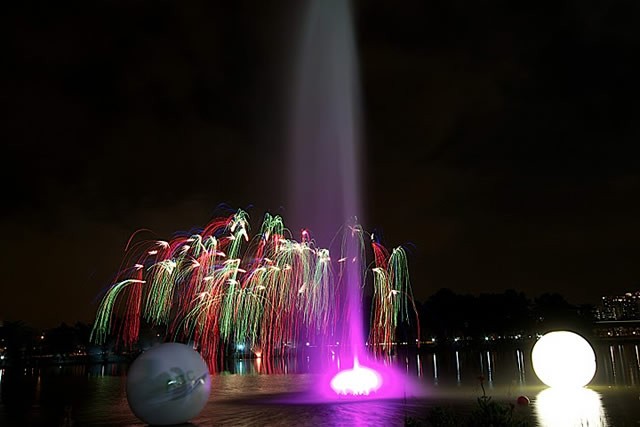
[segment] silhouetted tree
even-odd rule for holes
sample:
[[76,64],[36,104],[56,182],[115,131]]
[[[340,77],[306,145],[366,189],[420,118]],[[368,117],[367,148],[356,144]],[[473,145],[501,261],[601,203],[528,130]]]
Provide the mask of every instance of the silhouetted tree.
[[516,335],[524,332],[530,324],[531,314],[531,303],[524,293],[513,290],[508,290],[500,294],[481,294],[478,299],[478,304],[481,310],[476,321],[484,326],[483,335]]
[[50,354],[55,354],[62,355],[72,353],[75,349],[77,342],[76,332],[73,327],[70,326],[65,323],[61,323],[58,327],[50,329],[45,333],[44,346],[46,352]]
[[543,333],[552,330],[563,329],[567,329],[586,334],[591,334],[591,313],[585,313],[576,306],[571,304],[561,295],[557,293],[544,293],[535,299],[534,310],[538,332]]
[[32,328],[22,321],[6,321],[0,329],[0,338],[6,348],[5,353],[9,361],[15,361],[29,357],[32,353],[36,334],[33,328]]
[[420,316],[422,327],[425,332],[423,336],[429,337],[429,335],[440,338],[452,338],[458,336],[466,336],[470,334],[474,335],[478,332],[475,330],[478,325],[477,320],[479,313],[477,303],[472,296],[464,295],[459,295],[448,289],[440,289],[423,304],[421,309]]

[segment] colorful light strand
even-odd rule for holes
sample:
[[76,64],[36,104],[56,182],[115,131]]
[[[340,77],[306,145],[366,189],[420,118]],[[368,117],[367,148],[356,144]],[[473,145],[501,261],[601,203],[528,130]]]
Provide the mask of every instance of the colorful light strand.
[[[249,238],[249,215],[240,209],[234,215],[212,220],[200,233],[177,237],[169,241],[157,240],[135,242],[136,232],[129,241],[121,270],[100,303],[92,332],[92,341],[103,344],[111,333],[117,335],[128,348],[138,341],[142,318],[151,325],[164,325],[171,340],[191,340],[210,364],[222,357],[225,346],[243,343],[265,358],[283,354],[287,346],[313,339],[318,340],[348,342],[349,327],[338,328],[348,310],[343,296],[345,263],[357,261],[344,258],[345,239],[359,239],[362,266],[365,254],[362,229],[358,226],[348,227],[340,258],[333,260],[328,249],[316,248],[308,232],[303,229],[301,241],[292,240],[280,217],[266,214],[257,236]],[[399,247],[390,253],[378,243],[373,242],[373,301],[368,343],[377,354],[387,351],[394,340],[398,321],[409,321],[409,306],[414,309],[405,251]]]

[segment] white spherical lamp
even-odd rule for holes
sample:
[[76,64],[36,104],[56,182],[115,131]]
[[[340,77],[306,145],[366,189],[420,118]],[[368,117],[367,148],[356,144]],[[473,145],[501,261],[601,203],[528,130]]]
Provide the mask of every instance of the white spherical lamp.
[[593,379],[596,369],[596,360],[594,351],[588,341],[578,334],[567,331],[555,331],[546,334],[539,339],[534,346],[531,354],[533,369],[540,380],[549,387],[584,387]]
[[184,423],[198,415],[204,407],[209,398],[211,381],[208,368],[200,354],[187,345],[176,343],[166,343],[155,346],[141,354],[131,365],[127,374],[127,399],[132,412],[144,422],[153,425],[168,425]]

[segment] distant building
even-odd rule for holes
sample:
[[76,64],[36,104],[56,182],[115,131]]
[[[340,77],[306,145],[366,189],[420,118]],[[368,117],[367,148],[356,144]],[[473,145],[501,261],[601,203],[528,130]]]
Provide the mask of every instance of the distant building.
[[640,290],[633,293],[627,293],[621,296],[603,296],[601,303],[595,310],[595,319],[601,321],[624,320],[631,320],[640,319]]

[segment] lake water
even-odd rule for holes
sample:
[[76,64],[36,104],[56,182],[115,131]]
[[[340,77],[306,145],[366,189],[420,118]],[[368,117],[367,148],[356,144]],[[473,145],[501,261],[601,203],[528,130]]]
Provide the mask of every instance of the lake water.
[[[407,382],[418,383],[419,395],[393,400],[366,400],[355,402],[321,402],[303,398],[319,382],[320,374],[314,364],[305,358],[274,362],[268,366],[260,359],[230,360],[225,372],[213,375],[210,401],[200,415],[190,423],[197,426],[254,426],[305,425],[384,426],[403,425],[405,416],[421,418],[433,407],[451,408],[457,413],[466,414],[475,407],[476,398],[482,394],[478,377],[483,375],[486,391],[495,401],[514,402],[519,395],[527,395],[531,400],[531,405],[515,407],[517,415],[528,419],[533,425],[556,426],[640,426],[640,343],[613,344],[601,343],[596,346],[598,369],[592,384],[584,390],[566,395],[547,389],[537,380],[530,366],[529,347],[477,350],[423,350],[418,354],[401,354],[393,360],[397,367],[407,373]],[[7,368],[0,371],[0,426],[35,426],[62,425],[65,415],[73,421],[73,425],[122,426],[144,426],[130,411],[125,396],[126,365],[78,365],[37,368]]]

